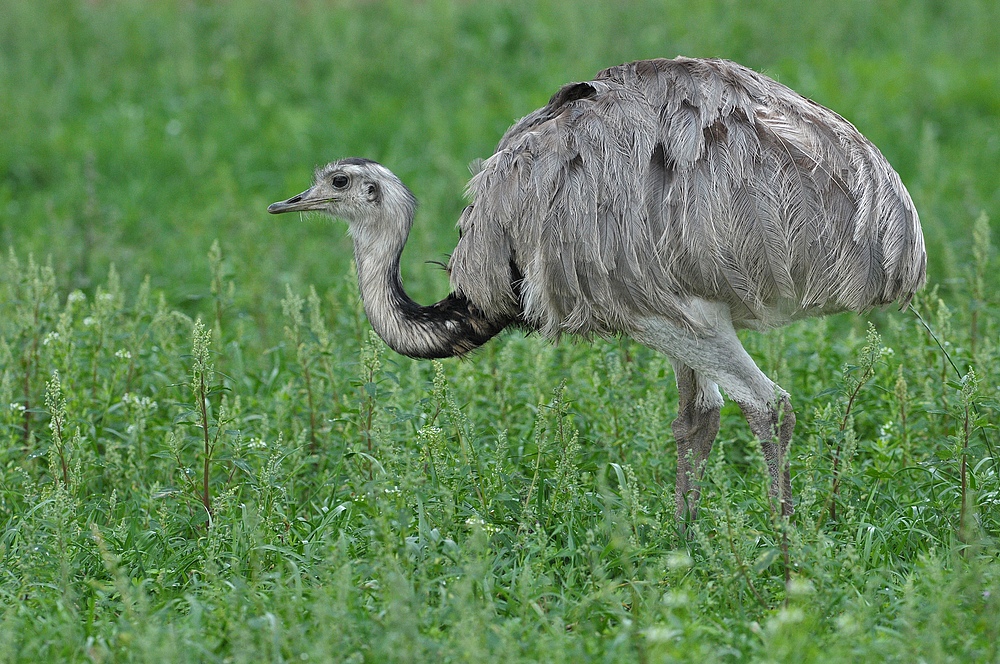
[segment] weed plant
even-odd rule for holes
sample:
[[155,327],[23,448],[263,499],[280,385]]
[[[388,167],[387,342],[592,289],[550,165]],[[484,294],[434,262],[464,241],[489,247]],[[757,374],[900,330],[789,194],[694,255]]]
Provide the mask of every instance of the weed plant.
[[[6,246],[0,265],[0,649],[4,661],[647,661],[997,661],[1000,656],[1000,518],[997,271],[989,220],[1000,215],[995,178],[1000,149],[999,9],[992,3],[760,3],[743,8],[727,2],[606,4],[178,2],[10,2],[0,25],[0,236]],[[424,201],[404,263],[404,279],[420,300],[444,295],[446,277],[421,262],[453,247],[464,163],[488,154],[508,123],[544,102],[557,86],[623,60],[677,54],[727,56],[763,70],[845,114],[880,146],[903,175],[922,214],[930,259],[930,283],[907,311],[811,320],[744,341],[763,369],[791,392],[799,419],[790,457],[797,513],[785,523],[769,509],[764,461],[736,406],[728,404],[704,481],[699,517],[682,536],[673,520],[675,386],[667,359],[626,339],[550,345],[535,337],[507,333],[465,361],[415,362],[388,351],[365,322],[342,229],[316,219],[297,224],[267,218],[265,205],[304,188],[314,164],[350,153],[378,158],[402,175]]]

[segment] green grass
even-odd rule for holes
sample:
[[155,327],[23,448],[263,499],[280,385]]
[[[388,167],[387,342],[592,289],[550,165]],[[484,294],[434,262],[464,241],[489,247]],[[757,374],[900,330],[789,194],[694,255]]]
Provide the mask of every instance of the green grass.
[[[0,649],[7,661],[997,661],[1000,656],[1000,522],[998,261],[989,243],[990,219],[1000,219],[1000,6],[992,2],[759,2],[516,3],[236,2],[14,2],[5,3],[0,28]],[[468,161],[489,155],[504,129],[564,84],[625,60],[678,54],[728,57],[765,72],[846,116],[874,141],[897,167],[918,205],[928,245],[930,286],[914,303],[936,338],[910,312],[831,317],[744,339],[759,364],[791,393],[799,415],[791,462],[799,504],[787,528],[769,514],[764,464],[737,407],[727,403],[692,536],[680,537],[673,522],[675,388],[667,360],[629,341],[550,344],[509,333],[464,362],[422,363],[399,357],[372,338],[360,305],[343,227],[317,218],[270,218],[264,207],[306,188],[313,166],[350,154],[378,159],[400,174],[422,201],[403,267],[407,287],[423,302],[447,293],[447,276],[430,265],[452,249]]]

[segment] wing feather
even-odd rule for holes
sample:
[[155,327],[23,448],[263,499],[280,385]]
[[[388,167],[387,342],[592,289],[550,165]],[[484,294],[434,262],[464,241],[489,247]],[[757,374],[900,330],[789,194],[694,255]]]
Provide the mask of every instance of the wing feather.
[[[563,332],[607,335],[627,332],[636,315],[659,314],[694,327],[684,314],[686,300],[693,296],[729,303],[736,324],[761,326],[812,313],[865,309],[908,297],[923,283],[925,256],[918,218],[905,188],[879,151],[843,118],[760,74],[727,61],[681,59],[634,62],[600,72],[593,81],[563,86],[546,105],[515,124],[501,140],[496,154],[484,162],[468,186],[473,203],[459,222],[463,235],[451,263],[453,285],[490,315],[519,310],[524,320],[553,338]],[[519,277],[518,296],[509,281]]]

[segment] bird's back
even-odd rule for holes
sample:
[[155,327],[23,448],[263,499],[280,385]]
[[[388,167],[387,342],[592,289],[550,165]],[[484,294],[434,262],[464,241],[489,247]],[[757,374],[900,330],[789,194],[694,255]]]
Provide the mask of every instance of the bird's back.
[[501,317],[520,311],[527,322],[553,337],[563,332],[607,334],[629,332],[631,320],[644,315],[668,316],[687,323],[685,305],[692,296],[727,303],[737,326],[764,327],[802,316],[846,310],[861,311],[899,300],[907,301],[924,280],[925,254],[917,213],[900,179],[879,151],[842,117],[762,75],[729,61],[681,59],[634,62],[602,71],[592,82],[565,85],[546,106],[515,123],[469,185],[472,203],[459,223],[463,236],[451,260],[453,286],[490,315]]

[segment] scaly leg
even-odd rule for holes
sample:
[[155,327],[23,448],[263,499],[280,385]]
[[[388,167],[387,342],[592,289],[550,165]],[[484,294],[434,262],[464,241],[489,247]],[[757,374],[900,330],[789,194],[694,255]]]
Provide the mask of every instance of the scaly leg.
[[787,455],[796,420],[788,394],[778,388],[776,402],[760,409],[759,404],[738,402],[751,429],[760,442],[763,454],[771,477],[770,494],[773,507],[780,506],[782,516],[790,516],[794,511],[790,478],[790,472]]
[[[793,512],[793,501],[787,455],[795,423],[795,417],[788,394],[763,374],[743,348],[733,327],[728,309],[725,305],[695,298],[689,304],[688,314],[698,325],[697,331],[664,317],[646,317],[637,320],[632,335],[637,341],[667,355],[675,365],[691,369],[697,384],[716,385],[739,404],[754,434],[760,442],[771,479],[770,495],[786,517]],[[687,414],[684,400],[691,395],[690,381],[678,374],[678,384],[681,401],[679,412],[681,434],[678,438],[679,454],[684,454],[694,466],[684,466],[685,480],[681,478],[681,464],[679,460],[678,501],[686,497],[688,510],[698,495],[691,489],[692,470],[696,476],[707,452],[703,441],[707,433],[691,435],[690,430],[707,429],[708,414],[695,408],[692,415]],[[678,512],[684,515],[679,501]],[[698,389],[696,395],[704,392]]]
[[676,516],[679,522],[695,519],[700,495],[699,482],[704,471],[705,464],[719,429],[722,400],[716,385],[703,380],[688,366],[672,360],[679,396],[678,414],[672,425],[677,447],[678,461],[675,492]]

